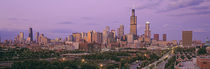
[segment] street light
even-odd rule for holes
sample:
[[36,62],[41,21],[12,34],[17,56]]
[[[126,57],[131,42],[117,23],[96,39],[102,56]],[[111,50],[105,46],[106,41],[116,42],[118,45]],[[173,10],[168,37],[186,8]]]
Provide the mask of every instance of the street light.
[[100,69],[104,68],[103,67],[103,64],[98,65],[100,66]]
[[85,61],[85,59],[82,59],[81,62],[84,63]]
[[62,61],[65,61],[67,59],[64,57],[63,56]]

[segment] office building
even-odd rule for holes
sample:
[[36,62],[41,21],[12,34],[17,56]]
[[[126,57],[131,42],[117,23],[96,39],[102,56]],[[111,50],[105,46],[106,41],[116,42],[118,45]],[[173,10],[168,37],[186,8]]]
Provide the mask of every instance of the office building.
[[137,16],[135,16],[135,9],[132,9],[132,16],[130,16],[130,34],[134,34],[132,35],[137,36]]
[[107,25],[105,30],[109,32],[110,31],[110,27],[108,26]]
[[120,28],[117,29],[118,36],[117,34],[118,38],[120,38],[121,39],[124,34],[124,25],[120,25]]
[[87,39],[87,33],[83,32],[81,32],[81,39],[85,39],[83,40]]
[[36,37],[36,44],[38,42],[39,34],[39,32],[36,32],[35,39]]
[[129,43],[133,43],[134,41],[134,35],[132,34],[128,34],[127,37],[127,42]]
[[113,34],[113,38],[115,39],[116,38],[116,34],[115,30],[111,30],[111,31]]
[[159,34],[154,34],[154,40],[159,41]]
[[163,41],[167,41],[167,34],[163,34]]
[[108,42],[108,38],[109,32],[105,30],[104,29],[102,34],[103,38],[103,42],[102,40],[103,44],[107,44]]
[[144,33],[145,37],[146,38],[151,38],[151,33],[150,26],[150,22],[147,21],[145,27],[145,35]]
[[93,32],[92,35],[93,35],[92,38],[92,42],[99,43],[99,44],[102,43],[102,33],[98,32]]
[[93,36],[93,32],[95,31],[92,30],[88,32],[87,35],[87,40],[85,40],[89,43],[90,43],[94,40],[92,38]]
[[73,40],[73,35],[69,35],[67,39],[69,41],[73,41],[74,39]]
[[29,35],[30,41],[33,41],[33,33],[32,28],[29,28]]
[[81,34],[79,33],[73,33],[72,36],[73,34],[74,41],[79,42],[81,38]]
[[192,31],[182,31],[182,40],[183,46],[192,46]]
[[18,38],[18,42],[23,43],[24,43],[24,33],[22,32],[20,32],[18,37],[16,38]]

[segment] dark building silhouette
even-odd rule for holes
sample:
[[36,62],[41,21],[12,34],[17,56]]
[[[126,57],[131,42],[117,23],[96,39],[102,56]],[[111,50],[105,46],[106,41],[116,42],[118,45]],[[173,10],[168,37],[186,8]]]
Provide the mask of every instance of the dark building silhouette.
[[29,35],[30,41],[33,41],[33,33],[32,28],[29,28]]

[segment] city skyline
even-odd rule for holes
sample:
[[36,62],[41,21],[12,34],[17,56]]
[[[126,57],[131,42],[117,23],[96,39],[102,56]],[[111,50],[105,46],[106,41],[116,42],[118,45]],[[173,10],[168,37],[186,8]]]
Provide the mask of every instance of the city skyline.
[[[102,32],[105,26],[110,26],[110,29],[116,30],[121,24],[125,26],[125,34],[129,33],[129,28],[131,11],[133,3],[135,3],[136,14],[137,18],[137,31],[138,35],[142,35],[144,32],[145,24],[146,20],[151,22],[151,35],[156,34],[162,34],[167,33],[167,39],[172,40],[181,40],[181,30],[191,30],[197,34],[193,35],[194,39],[203,41],[207,37],[209,37],[210,31],[208,27],[210,26],[208,18],[209,18],[209,5],[206,5],[210,2],[207,0],[195,1],[191,0],[183,1],[176,1],[177,5],[171,5],[168,10],[163,11],[159,11],[156,9],[150,9],[153,8],[160,8],[162,7],[154,7],[163,5],[167,3],[173,3],[171,2],[165,2],[164,0],[160,1],[153,1],[148,4],[148,2],[144,0],[140,1],[135,0],[131,1],[126,0],[122,1],[117,0],[115,1],[107,0],[109,1],[97,1],[89,0],[84,4],[78,1],[52,1],[49,3],[46,1],[23,1],[25,0],[17,2],[15,1],[6,1],[0,2],[6,4],[2,4],[1,8],[3,8],[3,12],[1,12],[2,16],[0,17],[1,21],[0,25],[1,37],[2,40],[9,39],[13,39],[15,35],[19,34],[19,32],[24,32],[25,36],[29,27],[32,27],[34,32],[39,32],[45,34],[51,38],[60,37],[67,37],[68,33],[83,32],[87,32],[90,30],[94,30]],[[191,12],[184,12],[181,10],[194,10]],[[104,3],[108,3],[113,7],[109,7],[109,5]],[[100,7],[95,7],[96,4]],[[167,8],[163,6],[162,9]],[[38,3],[41,6],[37,6]],[[29,7],[23,7],[27,5]],[[107,12],[103,12],[103,8],[105,11]],[[83,28],[77,28],[81,26]],[[13,13],[16,14],[18,15],[13,15]],[[111,4],[116,4],[115,6]],[[87,10],[84,12],[85,8]],[[38,2],[42,2],[41,4]],[[71,3],[74,2],[75,4]],[[79,6],[72,6],[77,5]],[[45,9],[47,10],[40,10]],[[56,7],[55,8],[50,7]],[[92,2],[89,1],[94,1]]]

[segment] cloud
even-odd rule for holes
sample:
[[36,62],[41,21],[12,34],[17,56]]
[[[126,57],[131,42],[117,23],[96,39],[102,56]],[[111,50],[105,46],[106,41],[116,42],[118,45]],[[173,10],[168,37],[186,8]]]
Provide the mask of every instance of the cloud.
[[65,22],[56,23],[59,24],[76,24],[74,23],[69,21],[65,21]]
[[183,16],[196,15],[201,15],[210,14],[210,11],[196,11],[198,12],[185,13],[174,15],[171,16]]
[[[157,13],[162,13],[167,12],[176,11],[178,10],[178,11],[182,11],[184,10],[183,9],[188,10],[200,11],[202,9],[209,9],[210,6],[208,5],[210,2],[210,0],[139,0],[137,4],[138,4],[136,8],[138,10],[147,9],[155,11]],[[183,10],[180,10],[178,9],[182,9]]]
[[210,7],[210,6],[199,6],[201,7],[196,7],[190,8],[193,10],[208,10]]
[[29,21],[29,19],[23,18],[8,18],[8,20],[13,21]]
[[166,7],[162,7],[162,9],[159,9],[158,13],[159,12],[167,12],[179,9],[184,8],[195,6],[199,6],[200,4],[206,1],[207,0],[172,0],[165,2],[168,4],[161,4]]
[[160,5],[163,0],[140,0],[138,4],[137,3],[136,7],[137,10],[148,9],[152,9],[158,6],[159,5]]

